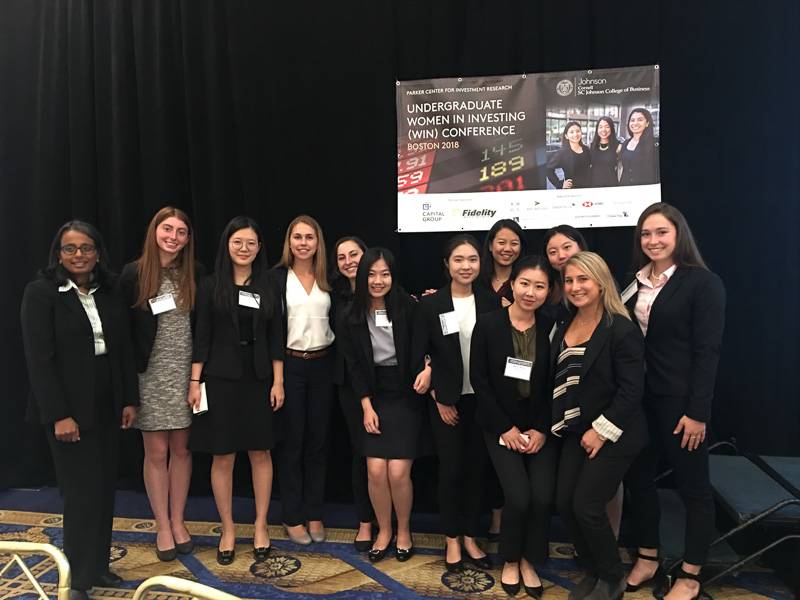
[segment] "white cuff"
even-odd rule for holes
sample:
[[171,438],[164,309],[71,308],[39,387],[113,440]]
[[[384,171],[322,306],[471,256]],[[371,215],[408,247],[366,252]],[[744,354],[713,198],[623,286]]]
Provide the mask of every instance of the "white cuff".
[[617,441],[622,434],[624,432],[616,426],[601,414],[592,424],[593,429],[600,435],[613,442]]

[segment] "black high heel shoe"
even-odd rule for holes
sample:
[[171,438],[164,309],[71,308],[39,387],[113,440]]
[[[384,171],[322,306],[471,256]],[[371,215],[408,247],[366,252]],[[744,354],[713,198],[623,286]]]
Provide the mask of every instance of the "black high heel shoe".
[[535,586],[531,587],[526,585],[523,586],[528,596],[537,600],[540,600],[543,594],[543,585],[540,584],[539,586]]
[[665,573],[660,564],[658,556],[651,556],[637,553],[637,559],[640,559],[659,563],[657,569],[652,577],[644,580],[638,584],[633,584],[627,583],[626,592],[635,592],[645,586],[652,584],[659,584],[665,579]]
[[458,561],[453,563],[445,561],[445,565],[448,572],[455,574],[462,573],[464,570],[464,562],[462,558]]
[[699,574],[690,573],[686,571],[682,567],[675,572],[675,580],[682,579],[689,579],[696,582],[700,584],[697,594],[693,596],[691,600],[698,600],[702,596],[704,596],[703,581]]
[[508,595],[513,596],[519,592],[520,588],[520,582],[513,584],[508,584],[501,581],[501,587]]

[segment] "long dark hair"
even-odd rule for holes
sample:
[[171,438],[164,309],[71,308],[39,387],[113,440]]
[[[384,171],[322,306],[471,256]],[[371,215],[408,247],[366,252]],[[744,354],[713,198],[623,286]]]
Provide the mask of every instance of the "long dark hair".
[[[452,280],[449,271],[448,262],[452,254],[457,247],[464,244],[471,245],[477,252],[480,260],[481,249],[479,243],[475,237],[469,234],[457,234],[449,239],[445,244],[443,250],[443,259],[445,263],[445,276],[448,283]],[[480,269],[477,277],[480,277]]]
[[347,241],[356,244],[364,253],[368,250],[366,245],[358,236],[347,236],[341,238],[332,246],[328,260],[329,266],[329,274],[328,279],[332,288],[332,294],[337,297],[349,298],[351,294],[350,284],[346,277],[341,274],[338,267],[338,260],[337,258],[339,246]]
[[611,118],[607,116],[603,116],[598,119],[595,130],[595,134],[590,146],[592,151],[597,151],[601,142],[597,130],[601,121],[605,121],[610,127],[610,132],[608,144],[608,149],[615,151],[620,144],[619,140],[616,135],[616,131],[614,123]]
[[653,126],[653,120],[651,112],[645,108],[639,107],[631,110],[628,117],[627,128],[630,138],[634,138],[629,126],[630,119],[634,113],[639,113],[644,116],[648,124],[640,135],[640,141],[646,141],[652,144],[655,144],[655,136]]
[[114,273],[110,270],[108,255],[102,237],[97,229],[89,223],[81,220],[72,220],[63,224],[58,230],[55,235],[49,252],[48,265],[38,273],[39,277],[49,280],[60,286],[65,284],[70,277],[68,271],[60,264],[61,252],[61,237],[69,231],[77,231],[89,237],[95,245],[98,258],[96,265],[90,274],[91,283],[101,286],[112,286],[115,279]]
[[538,269],[544,272],[548,279],[549,286],[548,295],[545,300],[545,305],[551,302],[553,292],[556,288],[557,274],[554,269],[550,266],[549,261],[546,257],[535,255],[530,255],[521,258],[514,263],[510,277],[512,284],[517,278],[521,272],[527,269]]
[[[570,149],[570,142],[567,138],[566,135],[569,129],[573,126],[578,126],[582,133],[582,128],[580,124],[576,121],[569,121],[565,126],[562,133],[561,140],[561,147],[566,149]],[[583,149],[587,151],[589,149],[583,141],[582,135],[579,144]]]
[[562,224],[550,229],[545,233],[542,247],[544,256],[547,260],[548,264],[548,268],[552,271],[552,280],[554,283],[551,287],[551,292],[546,302],[556,304],[561,301],[563,294],[563,279],[554,267],[550,264],[547,249],[547,245],[554,235],[561,234],[575,242],[578,246],[580,251],[589,251],[588,244],[581,232],[572,226],[566,224]]
[[494,261],[491,251],[491,245],[499,231],[505,228],[510,230],[517,235],[520,241],[520,253],[517,258],[518,260],[527,254],[527,242],[522,229],[518,223],[511,219],[501,219],[496,222],[488,232],[485,239],[481,256],[481,269],[479,277],[482,284],[489,289],[492,289],[492,281],[494,273]]
[[256,233],[259,244],[256,256],[251,265],[250,288],[260,296],[259,310],[264,314],[269,314],[272,310],[273,297],[267,274],[268,264],[261,231],[257,223],[251,218],[244,216],[236,216],[228,223],[221,235],[215,263],[215,279],[213,293],[213,303],[216,309],[224,313],[233,313],[238,305],[238,292],[234,280],[233,264],[230,256],[229,243],[230,238],[239,230],[250,228]]
[[368,281],[369,271],[376,262],[381,259],[385,260],[392,278],[392,284],[390,289],[384,297],[388,320],[393,321],[396,315],[400,314],[407,310],[409,297],[399,285],[396,263],[394,256],[388,249],[376,247],[368,249],[360,260],[356,276],[356,283],[354,296],[349,315],[349,322],[355,324],[364,323],[370,307],[370,298],[368,288]]
[[701,255],[686,219],[678,209],[669,204],[661,202],[650,205],[642,212],[637,223],[634,236],[633,257],[633,265],[634,271],[639,271],[651,261],[643,251],[641,245],[641,238],[643,223],[650,216],[654,214],[660,214],[670,221],[676,229],[676,239],[675,248],[672,254],[673,260],[677,267],[700,267],[709,270]]

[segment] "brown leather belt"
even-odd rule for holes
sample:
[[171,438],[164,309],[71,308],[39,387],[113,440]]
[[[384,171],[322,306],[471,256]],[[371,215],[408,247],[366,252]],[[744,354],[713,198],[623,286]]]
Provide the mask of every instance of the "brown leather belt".
[[331,345],[329,347],[319,350],[313,352],[309,352],[299,351],[287,348],[285,354],[305,359],[312,359],[321,357],[327,355],[331,350]]

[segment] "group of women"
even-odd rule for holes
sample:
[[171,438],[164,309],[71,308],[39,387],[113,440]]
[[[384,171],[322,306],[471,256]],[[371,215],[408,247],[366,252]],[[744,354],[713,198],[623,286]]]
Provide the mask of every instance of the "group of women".
[[[627,125],[629,137],[623,141],[617,138],[614,122],[606,115],[597,120],[594,137],[589,147],[584,142],[580,123],[571,120],[565,125],[561,138],[561,147],[548,162],[548,179],[556,189],[611,187],[619,185],[641,185],[658,183],[657,139],[654,134],[652,113],[644,108],[634,108],[630,113]],[[561,169],[564,178],[558,176],[557,169]]]
[[[249,217],[233,218],[221,236],[214,274],[206,277],[193,256],[193,231],[187,215],[176,208],[163,208],[151,221],[140,260],[126,266],[115,286],[108,268],[106,250],[97,229],[79,220],[65,223],[54,238],[48,267],[26,288],[22,308],[23,335],[32,388],[30,410],[46,427],[65,504],[65,551],[72,564],[74,597],[83,599],[91,585],[113,585],[117,577],[108,570],[117,436],[115,423],[141,428],[145,447],[144,481],[158,527],[156,554],[166,562],[194,547],[183,520],[193,450],[213,454],[211,482],[222,525],[216,560],[225,566],[235,560],[235,534],[231,503],[235,452],[247,451],[252,467],[256,509],[253,557],[264,561],[271,551],[267,520],[275,448],[286,534],[301,546],[325,540],[322,512],[329,422],[336,390],[351,434],[353,491],[359,526],[353,545],[373,562],[385,559],[394,541],[396,560],[405,561],[415,554],[409,522],[413,496],[411,469],[415,457],[438,453],[441,527],[446,539],[445,569],[458,574],[468,562],[481,569],[493,564],[476,540],[487,493],[502,510],[499,532],[503,590],[539,598],[544,590],[535,567],[548,559],[548,528],[553,504],[563,518],[585,576],[570,594],[570,600],[615,598],[658,579],[658,503],[653,477],[662,451],[672,462],[687,510],[686,555],[668,600],[696,597],[709,542],[712,510],[705,436],[724,321],[725,288],[703,263],[685,219],[675,208],[659,202],[644,211],[635,230],[635,275],[621,296],[607,266],[573,227],[563,225],[546,232],[542,256],[527,255],[524,233],[512,219],[497,222],[481,245],[471,235],[457,234],[444,246],[443,263],[448,285],[417,300],[400,287],[394,255],[385,248],[369,248],[357,237],[345,237],[333,245],[329,270],[320,225],[310,216],[297,217],[288,227],[280,263],[268,271],[261,230]],[[625,580],[609,508],[624,478],[638,537],[639,559]],[[494,493],[490,476],[495,476],[503,493]]]

